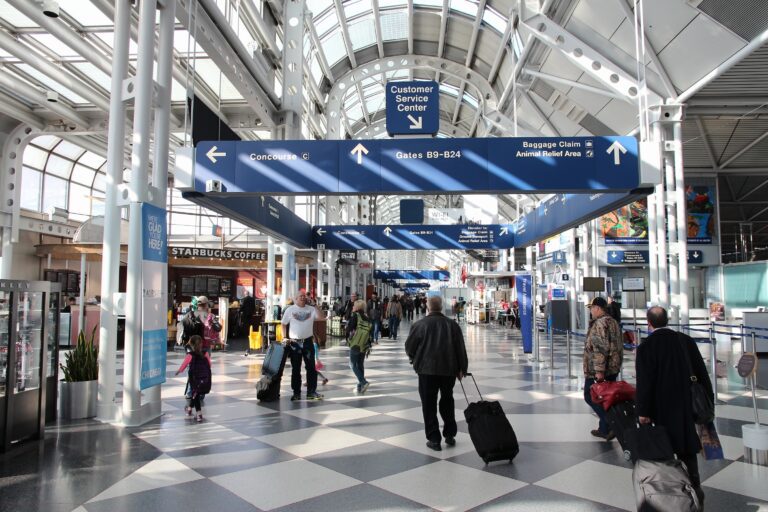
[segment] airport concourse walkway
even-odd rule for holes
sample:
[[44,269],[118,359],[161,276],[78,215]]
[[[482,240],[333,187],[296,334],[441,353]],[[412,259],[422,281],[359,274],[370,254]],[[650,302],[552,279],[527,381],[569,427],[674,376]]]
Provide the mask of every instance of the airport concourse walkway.
[[[283,511],[404,511],[408,510],[583,511],[634,510],[630,465],[624,461],[617,442],[607,443],[589,436],[597,421],[582,399],[578,379],[567,379],[564,346],[557,342],[554,372],[544,363],[532,363],[523,355],[518,331],[487,325],[465,326],[471,367],[486,397],[500,400],[521,441],[521,451],[513,464],[495,463],[486,467],[474,451],[462,420],[456,446],[435,453],[425,447],[416,378],[402,350],[403,337],[396,342],[383,339],[366,362],[371,387],[363,397],[353,395],[355,381],[348,367],[346,347],[335,347],[321,351],[330,383],[320,389],[326,399],[322,402],[291,402],[287,367],[280,402],[263,405],[256,402],[254,384],[260,375],[260,356],[243,357],[242,353],[214,353],[214,388],[206,400],[205,421],[199,425],[184,418],[182,395],[185,379],[172,376],[182,356],[170,353],[163,417],[141,428],[123,429],[91,421],[71,422],[49,429],[45,444],[29,443],[0,458],[0,511],[157,511],[161,512],[278,510]],[[699,462],[709,511],[768,511],[768,469],[741,463],[740,426],[753,416],[742,382],[729,370],[729,380],[718,379],[725,405],[719,407],[717,424],[725,448],[726,460]],[[458,384],[455,395],[458,420],[463,418],[464,399]],[[628,353],[624,378],[634,380],[633,357]],[[573,351],[573,372],[580,373],[580,352],[578,344]],[[761,412],[768,421],[768,399],[762,390]],[[542,360],[549,362],[548,351],[542,350]],[[729,352],[719,356],[728,361]]]

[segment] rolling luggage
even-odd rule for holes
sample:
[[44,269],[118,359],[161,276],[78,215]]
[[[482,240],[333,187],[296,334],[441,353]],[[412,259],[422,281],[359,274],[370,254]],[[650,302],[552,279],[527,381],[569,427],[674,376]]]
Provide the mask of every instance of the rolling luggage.
[[383,338],[387,338],[390,337],[390,333],[389,322],[387,321],[382,321],[381,328],[380,336]]
[[486,464],[493,461],[504,460],[512,461],[519,451],[519,445],[514,431],[498,401],[487,401],[483,400],[476,382],[472,374],[468,372],[467,376],[471,376],[480,397],[480,402],[469,403],[463,384],[460,380],[461,388],[469,405],[464,413],[471,439],[478,454]]
[[262,367],[262,377],[256,385],[257,391],[257,400],[267,402],[274,401],[278,399],[284,369],[288,355],[288,351],[284,345],[278,342],[272,341],[267,350]]
[[633,470],[633,484],[638,512],[698,512],[702,510],[701,504],[692,484],[684,464],[677,459],[662,461],[656,461],[638,460]]
[[627,435],[633,432],[629,429],[634,429],[638,420],[635,406],[635,402],[630,400],[618,403],[606,411],[606,417],[611,430],[614,434],[619,442],[624,452],[624,456],[625,460],[634,462],[637,458],[636,454],[632,453]]

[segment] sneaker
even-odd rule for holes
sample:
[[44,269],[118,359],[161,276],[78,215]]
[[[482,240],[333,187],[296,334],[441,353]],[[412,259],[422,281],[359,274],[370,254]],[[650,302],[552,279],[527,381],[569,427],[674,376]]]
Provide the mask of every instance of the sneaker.
[[188,406],[185,406],[185,412],[187,416],[192,416],[192,408]]
[[329,380],[330,379],[324,378],[322,382],[323,387],[324,386],[328,384]]
[[324,396],[323,395],[316,392],[315,393],[309,394],[308,394],[306,399],[309,400],[323,400]]
[[199,423],[203,421],[203,416],[202,414],[198,414],[196,420]]
[[427,447],[435,451],[440,451],[442,450],[440,442],[437,442],[427,441],[426,444]]
[[591,430],[590,433],[592,436],[604,439],[607,439],[607,435],[602,433],[599,429],[593,429],[595,430]]
[[445,441],[448,446],[455,446],[456,442],[454,437],[447,437],[446,436]]
[[294,395],[291,397],[291,401],[297,401],[301,400],[301,396],[299,395]]
[[605,438],[606,441],[610,441],[614,439],[615,439],[616,436],[613,431],[609,431]]
[[361,388],[360,390],[360,394],[365,394],[365,393],[369,387],[370,383],[366,382]]

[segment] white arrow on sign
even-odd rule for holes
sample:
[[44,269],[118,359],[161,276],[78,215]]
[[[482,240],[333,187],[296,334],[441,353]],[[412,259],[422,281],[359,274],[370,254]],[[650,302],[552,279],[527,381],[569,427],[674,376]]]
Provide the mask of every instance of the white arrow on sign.
[[358,156],[357,157],[357,164],[361,165],[362,163],[362,158],[363,154],[368,154],[369,152],[366,147],[361,144],[363,143],[359,143],[352,149],[351,154]]
[[412,116],[409,114],[407,117],[411,124],[409,127],[411,129],[422,129],[423,124],[422,123],[422,116],[419,116],[417,119]]
[[386,228],[385,226],[384,233],[389,237],[390,235],[392,230],[388,225]]
[[316,232],[319,236],[323,236],[326,231],[321,228],[323,227],[319,227]]
[[693,253],[693,255],[694,259],[698,259],[699,257],[699,252],[697,251]]
[[627,150],[618,140],[613,142],[606,152],[609,154],[613,153],[614,159],[614,165],[620,165],[620,154],[626,154]]
[[612,258],[616,258],[617,257],[617,253],[615,251],[611,253],[611,256]]
[[207,151],[206,155],[210,160],[212,163],[216,163],[217,161],[216,157],[226,157],[226,152],[216,152],[217,148],[217,146],[212,146],[208,152]]
[[500,235],[507,235],[509,231],[508,228],[509,227],[501,227],[500,231]]

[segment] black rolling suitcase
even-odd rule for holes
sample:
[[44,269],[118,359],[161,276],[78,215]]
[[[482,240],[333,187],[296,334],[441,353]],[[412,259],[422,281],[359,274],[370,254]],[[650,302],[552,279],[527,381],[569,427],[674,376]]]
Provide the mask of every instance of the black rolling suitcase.
[[514,431],[499,402],[483,400],[476,382],[472,374],[468,372],[467,376],[471,376],[480,397],[480,402],[469,403],[464,387],[460,380],[461,387],[469,406],[464,412],[470,436],[476,451],[486,464],[493,461],[506,460],[512,461],[519,451],[519,445]]
[[269,402],[278,400],[282,377],[288,355],[289,349],[279,342],[272,341],[267,350],[262,367],[262,377],[257,384],[257,399],[260,401]]
[[636,454],[632,453],[631,447],[633,442],[627,437],[633,435],[635,429],[638,422],[635,402],[630,400],[616,404],[606,412],[606,418],[612,431],[619,442],[624,452],[624,458],[628,461],[634,462],[637,458]]
[[381,325],[381,329],[380,336],[386,338],[390,337],[390,332],[389,323],[387,320],[383,320]]

